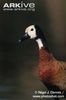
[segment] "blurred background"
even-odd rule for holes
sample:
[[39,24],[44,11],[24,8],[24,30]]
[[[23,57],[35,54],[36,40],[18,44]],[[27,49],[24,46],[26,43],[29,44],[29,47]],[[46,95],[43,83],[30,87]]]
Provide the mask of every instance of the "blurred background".
[[[34,100],[32,97],[32,94],[33,96],[35,90],[47,90],[41,82],[38,77],[37,73],[38,59],[39,61],[38,49],[37,44],[32,40],[28,40],[26,41],[22,44],[18,45],[18,40],[23,33],[24,35],[24,31],[26,27],[32,24],[39,24],[46,34],[47,42],[48,42],[48,46],[53,54],[57,59],[66,61],[66,0],[39,0],[41,1],[35,0],[27,0],[27,2],[34,2],[36,5],[36,10],[35,12],[29,11],[23,12],[25,11],[4,11],[3,12],[2,7],[5,2],[20,2],[20,0],[0,0],[0,100]],[[26,0],[22,0],[25,2],[26,2]],[[38,99],[34,99],[36,100]],[[46,100],[45,98],[44,100]]]

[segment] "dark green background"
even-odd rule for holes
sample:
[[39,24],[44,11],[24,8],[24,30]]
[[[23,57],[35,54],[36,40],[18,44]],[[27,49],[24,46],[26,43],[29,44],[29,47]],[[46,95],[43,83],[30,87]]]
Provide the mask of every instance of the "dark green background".
[[[64,0],[28,0],[26,1],[29,2],[34,2],[36,5],[36,10],[35,12],[31,12],[25,11],[27,12],[21,11],[4,11],[3,12],[2,7],[5,2],[20,2],[20,0],[0,0],[0,84],[3,88],[3,86],[11,87],[9,91],[2,91],[2,88],[0,90],[0,97],[1,99],[4,98],[4,100],[11,100],[11,98],[15,100],[35,100],[32,98],[32,94],[33,94],[35,90],[44,90],[46,89],[41,82],[38,77],[36,73],[37,68],[39,59],[39,54],[38,56],[39,50],[38,52],[38,47],[35,41],[31,40],[28,40],[21,44],[18,44],[18,40],[23,33],[24,35],[24,31],[26,27],[32,24],[36,24],[40,26],[43,30],[45,32],[48,44],[48,46],[55,57],[60,60],[65,60],[66,62],[66,1]],[[25,2],[26,0],[22,0]]]

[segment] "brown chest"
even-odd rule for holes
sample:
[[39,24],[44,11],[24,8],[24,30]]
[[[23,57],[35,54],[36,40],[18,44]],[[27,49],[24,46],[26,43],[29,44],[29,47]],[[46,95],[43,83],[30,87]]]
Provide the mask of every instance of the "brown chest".
[[54,61],[50,61],[48,62],[44,63],[46,62],[40,63],[39,64],[39,70],[38,71],[40,79],[41,80],[46,83],[53,84],[58,82],[58,80],[59,82],[62,77],[62,73],[63,75],[62,70],[59,69],[57,65],[56,65]]

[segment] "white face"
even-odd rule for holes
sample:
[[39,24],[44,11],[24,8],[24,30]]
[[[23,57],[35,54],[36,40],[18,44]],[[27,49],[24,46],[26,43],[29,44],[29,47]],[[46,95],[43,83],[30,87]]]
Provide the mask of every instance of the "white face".
[[31,40],[32,39],[33,39],[37,37],[36,32],[35,26],[34,25],[30,25],[32,26],[27,27],[25,31],[26,34],[24,35],[29,35]]

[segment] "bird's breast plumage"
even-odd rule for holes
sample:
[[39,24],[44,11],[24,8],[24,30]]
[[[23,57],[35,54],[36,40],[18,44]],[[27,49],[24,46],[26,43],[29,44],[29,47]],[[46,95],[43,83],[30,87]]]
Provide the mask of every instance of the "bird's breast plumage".
[[65,88],[66,88],[66,86],[63,84],[66,82],[64,77],[65,75],[64,74],[64,70],[63,65],[65,64],[63,64],[59,61],[55,59],[52,55],[53,54],[48,53],[45,49],[44,50],[43,47],[39,53],[39,67],[38,71],[40,80],[44,81],[43,82],[43,83],[55,85],[62,89]]
[[51,54],[47,52],[43,47],[39,52],[39,76],[41,80],[45,80],[45,81],[50,78],[48,77],[53,73],[54,69],[54,68],[48,66],[53,66],[51,65],[53,61],[53,58]]

